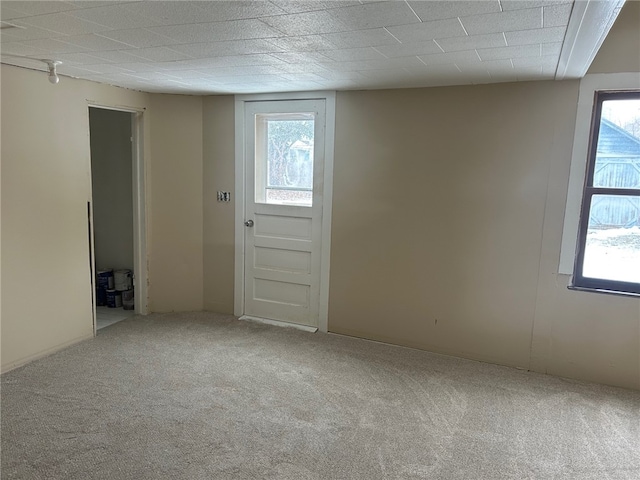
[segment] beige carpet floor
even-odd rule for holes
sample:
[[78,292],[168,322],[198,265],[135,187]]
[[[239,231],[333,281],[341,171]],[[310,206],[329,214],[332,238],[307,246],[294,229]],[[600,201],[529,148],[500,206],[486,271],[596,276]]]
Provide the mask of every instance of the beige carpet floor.
[[196,313],[134,317],[101,330],[97,337],[1,376],[1,479],[117,480],[122,479],[421,479],[640,479],[640,392],[600,386],[335,335],[317,334],[247,322],[216,314]]

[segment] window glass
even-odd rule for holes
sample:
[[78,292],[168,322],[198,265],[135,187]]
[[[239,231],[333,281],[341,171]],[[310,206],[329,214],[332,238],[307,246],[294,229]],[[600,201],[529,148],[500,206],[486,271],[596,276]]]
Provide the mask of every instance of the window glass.
[[640,196],[592,195],[591,201],[583,266],[583,276],[616,281],[633,282],[640,283]]
[[624,293],[640,293],[640,92],[626,91],[622,92],[597,92],[592,127],[592,135],[582,207],[574,279],[574,286],[598,289]]
[[[314,156],[314,114],[273,114],[257,115],[256,124],[256,149],[262,148],[267,151],[256,152],[256,171],[264,170],[263,178],[256,177],[256,201],[262,203],[312,206],[313,188]],[[262,168],[257,164],[261,162],[265,164]]]
[[640,164],[637,160],[640,156],[640,99],[624,99],[620,100],[607,100],[602,102],[602,109],[596,155],[593,182],[593,186],[600,187],[627,188],[640,188]]

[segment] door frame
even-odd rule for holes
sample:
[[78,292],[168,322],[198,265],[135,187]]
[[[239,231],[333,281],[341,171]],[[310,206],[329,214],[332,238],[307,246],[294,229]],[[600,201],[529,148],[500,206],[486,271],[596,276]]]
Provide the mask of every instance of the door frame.
[[245,228],[244,224],[245,208],[245,135],[245,104],[249,102],[272,101],[319,100],[325,100],[325,147],[322,212],[320,278],[318,329],[322,332],[328,332],[328,314],[332,203],[335,125],[336,93],[332,91],[321,91],[317,92],[301,92],[266,94],[235,95],[235,263],[234,302],[234,315],[239,317],[244,315],[245,283]]
[[[148,266],[147,247],[145,170],[144,159],[144,116],[145,108],[125,107],[87,101],[87,116],[90,134],[89,108],[95,108],[118,111],[132,114],[132,146],[133,220],[133,232],[134,284],[136,291],[135,314],[146,315],[148,311]],[[89,142],[89,201],[91,202],[90,215],[91,269],[92,267],[91,284],[92,292],[95,292],[96,285],[95,272],[95,248],[91,159],[91,151]],[[95,293],[92,293],[93,303],[92,307],[93,315],[94,335],[96,335],[96,304]]]

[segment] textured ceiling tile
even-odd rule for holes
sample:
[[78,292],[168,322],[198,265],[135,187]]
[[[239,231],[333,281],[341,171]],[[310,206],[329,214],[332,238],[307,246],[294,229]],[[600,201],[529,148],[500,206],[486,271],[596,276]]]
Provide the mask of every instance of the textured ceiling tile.
[[414,13],[410,7],[405,2],[394,1],[388,2],[373,3],[343,8],[339,8],[328,11],[331,17],[353,30],[361,30],[382,27],[420,23],[420,19]]
[[[3,31],[0,35],[3,62],[42,70],[46,67],[29,59],[10,57],[5,54],[61,59],[65,74],[145,91],[184,93],[248,93],[324,88],[381,88],[465,84],[530,79],[553,78],[571,7],[570,0],[387,1],[295,0],[254,1],[154,1],[0,2],[0,12],[13,23],[28,25],[28,29]],[[465,33],[458,17],[470,28]]]
[[512,32],[506,32],[505,35],[509,46],[545,43],[561,42],[564,38],[565,34],[565,27],[553,27],[551,28],[545,28]]
[[562,42],[557,42],[555,43],[551,43],[543,44],[542,47],[542,54],[543,56],[547,56],[551,55],[557,57],[558,57],[561,51],[562,47]]
[[554,55],[548,56],[535,57],[519,58],[515,58],[511,60],[515,68],[520,68],[524,67],[537,66],[541,67],[548,66],[553,66],[557,65],[558,58]]
[[249,20],[242,20],[223,22],[154,27],[148,29],[152,32],[172,38],[177,41],[173,43],[191,43],[221,41],[244,39],[277,37],[281,35],[278,31],[272,28],[258,20],[251,19]]
[[512,46],[484,49],[478,49],[477,51],[482,61],[505,59],[524,57],[541,57],[541,48],[540,43],[536,45]]
[[151,48],[144,48],[126,51],[132,55],[153,62],[165,62],[188,59],[192,57],[165,47],[153,47]]
[[429,1],[419,0],[407,2],[413,9],[423,22],[456,18],[461,16],[465,16],[500,12],[500,3],[496,0],[449,1]]
[[203,58],[213,56],[252,54],[277,52],[281,50],[267,40],[257,39],[250,39],[248,40],[236,40],[220,42],[211,42],[188,44],[184,44],[171,46],[171,49],[178,51],[195,58]]
[[59,41],[51,39],[39,39],[37,40],[30,40],[22,42],[21,43],[29,47],[50,53],[71,53],[87,51],[86,47],[70,44],[66,42]]
[[90,67],[91,66],[83,67],[75,65],[68,65],[64,64],[57,67],[57,74],[65,76],[63,75],[79,78],[83,78],[89,75],[97,75],[95,74],[103,75],[103,73],[98,70],[95,70]]
[[427,65],[432,65],[453,63],[457,64],[458,63],[477,63],[481,61],[475,50],[467,50],[465,51],[447,53],[441,53],[430,55],[420,56],[420,59]]
[[326,79],[314,73],[310,73],[292,74],[285,73],[280,75],[283,78],[289,81],[300,81],[305,82],[309,81],[316,82],[324,82]]
[[542,21],[542,9],[540,8],[522,10],[465,17],[460,18],[468,34],[473,35],[539,28],[543,28]]
[[323,38],[327,40],[337,48],[355,48],[371,46],[391,45],[399,43],[397,39],[392,36],[389,32],[382,28],[373,29],[350,32],[335,33],[322,35]]
[[[148,63],[141,61],[136,62],[117,64],[119,65],[111,64],[103,64],[99,67],[106,69],[104,70],[112,71],[137,72],[159,71],[163,70],[156,64]],[[92,65],[91,68],[96,68],[100,66],[96,65]]]
[[262,74],[256,75],[220,75],[212,76],[213,80],[218,83],[225,84],[225,83],[238,85],[244,83],[252,84],[256,84],[274,82],[281,82],[285,80],[277,75]]
[[321,0],[273,0],[271,2],[288,13],[296,13],[330,9],[358,5],[361,3],[357,1],[337,0],[329,0],[325,1]]
[[56,13],[47,15],[33,16],[23,19],[24,23],[56,32],[61,34],[70,35],[77,35],[91,33],[96,33],[108,30],[109,27],[81,19],[65,13]]
[[[129,63],[139,61],[139,57],[132,55],[127,51],[119,50],[114,50],[112,51],[92,51],[91,55],[102,60],[101,64],[102,63]],[[131,47],[123,45],[124,48],[129,48]]]
[[207,18],[206,12],[198,6],[204,2],[185,1],[143,1],[119,6],[124,11],[139,16],[150,18],[157,25],[176,25],[194,23],[204,23],[214,21]]
[[314,12],[294,14],[262,18],[262,21],[266,24],[289,36],[297,36],[315,34],[331,33],[348,31],[349,27],[343,24],[330,15],[330,11],[314,11]]
[[362,74],[358,72],[349,72],[337,71],[325,70],[323,71],[319,71],[315,72],[318,76],[323,78],[327,80],[346,80],[353,81],[362,78]]
[[321,65],[316,63],[283,63],[278,66],[283,72],[292,73],[313,73],[322,74],[330,71],[328,68],[328,64]]
[[429,39],[436,39],[460,36],[466,35],[460,23],[457,19],[448,19],[402,26],[391,27],[387,29],[402,43],[414,43],[423,42]]
[[67,2],[41,1],[8,1],[2,0],[2,5],[23,13],[29,15],[43,15],[73,10],[77,7],[71,3]]
[[411,67],[420,67],[425,65],[416,57],[397,57],[399,58],[375,60],[369,60],[353,62],[335,62],[327,66],[333,70],[340,71],[354,71],[377,70],[396,70],[400,68]]
[[437,64],[433,65],[424,65],[420,67],[410,67],[406,69],[409,74],[422,76],[441,75],[445,74],[447,75],[456,74],[456,75],[460,73],[459,69],[457,68],[455,64]]
[[328,57],[319,52],[307,52],[303,53],[287,52],[282,53],[275,53],[271,54],[271,56],[280,60],[287,63],[307,63],[328,62],[333,61]]
[[70,15],[78,18],[110,27],[112,29],[116,29],[137,28],[158,25],[152,18],[137,14],[128,10],[122,5],[111,5],[102,7],[81,9],[67,13]]
[[0,36],[3,43],[9,41],[15,41],[32,40],[64,36],[58,33],[48,30],[29,25],[20,20],[15,20],[10,22],[13,25],[19,26],[17,28],[13,28],[2,30]]
[[83,35],[64,37],[64,42],[93,51],[102,51],[126,49],[131,48],[131,46],[125,44],[114,40],[93,34],[86,34],[88,35]]
[[513,72],[513,65],[511,61],[512,60],[504,59],[502,60],[497,60],[475,63],[458,64],[458,66],[462,72],[467,72],[471,73],[476,72]]
[[147,29],[123,29],[125,30],[110,31],[101,33],[100,36],[138,48],[165,46],[175,44],[180,42],[165,36],[158,34]]
[[568,25],[569,20],[573,4],[562,4],[559,5],[544,7],[544,27],[549,27],[564,26]]
[[509,0],[502,0],[501,2],[503,10],[505,11],[521,9],[527,9],[565,3],[571,3],[572,0]]
[[322,54],[331,59],[337,61],[354,61],[380,59],[385,57],[371,47],[363,47],[365,48],[346,49],[330,50],[321,52]]
[[[114,0],[67,0],[66,3],[70,4],[76,8],[80,9],[81,8],[91,8],[112,5],[114,4]],[[122,2],[123,4],[127,2]]]
[[104,60],[93,55],[88,54],[84,53],[68,53],[66,54],[57,54],[55,60],[63,61],[63,65],[71,65],[80,66],[85,65],[104,64]]
[[447,52],[470,50],[478,48],[492,48],[506,45],[503,34],[498,33],[464,37],[455,37],[438,40],[438,44]]
[[275,65],[250,65],[248,66],[211,67],[213,68],[197,70],[208,76],[218,76],[218,77],[242,75],[277,75],[284,72]]
[[209,78],[209,76],[202,72],[195,70],[181,70],[177,72],[169,71],[165,73],[166,75],[173,78],[187,82],[191,82],[195,80]]
[[328,39],[320,35],[307,35],[305,36],[295,36],[276,38],[267,40],[279,51],[302,52],[322,50],[327,50],[336,47]]
[[427,41],[429,42],[413,43],[408,43],[380,46],[374,48],[387,57],[396,57],[434,54],[441,53],[441,50],[434,41]]
[[269,1],[239,1],[216,2],[209,2],[203,1],[198,3],[203,13],[201,22],[213,22],[244,19],[259,18],[264,16],[281,15],[287,13],[282,9]]
[[154,81],[158,80],[163,81],[171,80],[175,81],[178,79],[171,77],[164,73],[160,72],[150,71],[152,72],[139,72],[127,74],[126,75],[136,78],[145,80]]
[[[203,59],[200,63],[204,68],[228,66],[264,65],[277,65],[283,62],[282,61],[270,55],[257,54],[255,55],[243,55],[231,56],[215,57],[207,59]],[[200,70],[201,66],[196,69]]]

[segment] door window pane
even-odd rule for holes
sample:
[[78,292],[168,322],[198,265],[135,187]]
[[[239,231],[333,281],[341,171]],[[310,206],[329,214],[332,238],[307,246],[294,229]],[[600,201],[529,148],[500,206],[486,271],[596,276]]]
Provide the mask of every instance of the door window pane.
[[593,278],[617,281],[640,283],[640,196],[592,195],[586,241],[583,268],[583,276]]
[[313,194],[314,150],[314,114],[294,113],[296,114],[266,114],[256,115],[256,202],[261,203],[311,206]]

